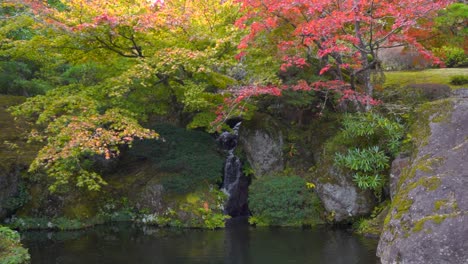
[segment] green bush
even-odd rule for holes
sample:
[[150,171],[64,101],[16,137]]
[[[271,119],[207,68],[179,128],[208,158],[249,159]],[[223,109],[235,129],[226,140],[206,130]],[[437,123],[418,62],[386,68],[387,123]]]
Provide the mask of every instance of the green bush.
[[390,159],[398,153],[404,133],[404,127],[399,123],[372,112],[346,115],[342,122],[343,126],[343,130],[328,144],[335,156],[335,165],[348,169],[353,172],[353,176],[354,180],[358,186],[363,189],[371,189],[379,193],[385,182],[385,175],[389,166]]
[[463,85],[468,84],[468,75],[456,75],[451,77],[450,83],[454,85]]
[[350,169],[356,172],[353,175],[354,180],[361,189],[378,189],[382,187],[384,178],[381,173],[383,171],[389,167],[389,157],[381,150],[376,146],[364,149],[354,148],[348,150],[347,154],[336,153],[335,160],[336,164]]
[[444,46],[442,47],[434,50],[434,52],[437,56],[441,57],[443,61],[447,67],[463,67],[468,66],[468,57],[467,55],[462,48],[449,46]]
[[0,264],[24,264],[29,263],[30,257],[28,250],[22,247],[20,241],[20,236],[17,232],[10,229],[6,227],[0,226]]
[[261,225],[286,226],[295,226],[307,224],[314,224],[318,223],[321,209],[320,202],[317,196],[312,190],[307,188],[305,180],[296,176],[277,176],[273,177],[267,177],[254,181],[249,188],[249,206],[252,212],[253,216],[250,220],[251,223]]

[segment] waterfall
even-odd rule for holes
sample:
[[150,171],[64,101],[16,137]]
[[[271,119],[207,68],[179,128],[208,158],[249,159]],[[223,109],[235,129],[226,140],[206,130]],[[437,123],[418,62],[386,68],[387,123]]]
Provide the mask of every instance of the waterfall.
[[247,177],[242,173],[242,164],[239,158],[234,153],[237,146],[239,130],[241,122],[238,122],[234,127],[232,132],[224,132],[219,136],[218,141],[223,149],[228,152],[225,162],[223,174],[223,182],[222,189],[229,197],[225,206],[225,213],[233,217],[248,215],[248,208],[247,204],[248,188],[249,182]]

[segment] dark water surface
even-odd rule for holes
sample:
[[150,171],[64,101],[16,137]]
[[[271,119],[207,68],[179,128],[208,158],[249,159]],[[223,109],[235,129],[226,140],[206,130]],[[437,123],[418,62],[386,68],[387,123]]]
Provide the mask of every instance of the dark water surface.
[[32,258],[32,264],[98,264],[132,264],[175,263],[173,264],[196,263],[259,264],[306,263],[358,264],[378,263],[375,253],[377,245],[377,240],[354,235],[344,230],[321,228],[303,229],[281,228],[272,229],[268,228],[234,227],[223,230],[210,231],[206,230],[157,228],[149,227],[136,227],[129,224],[121,224],[108,226],[100,226],[82,231],[62,232],[38,231],[24,232],[22,236],[24,245],[28,248]]

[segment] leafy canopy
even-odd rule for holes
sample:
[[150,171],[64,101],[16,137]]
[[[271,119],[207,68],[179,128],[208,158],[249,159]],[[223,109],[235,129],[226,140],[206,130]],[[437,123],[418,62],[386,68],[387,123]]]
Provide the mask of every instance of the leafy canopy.
[[46,94],[30,98],[23,104],[12,110],[15,115],[24,116],[36,125],[35,130],[31,131],[31,139],[42,141],[44,145],[29,170],[45,170],[51,180],[50,191],[58,191],[63,186],[74,185],[92,190],[99,190],[105,181],[94,168],[93,162],[98,155],[108,159],[118,155],[123,145],[131,145],[135,139],[158,139],[157,133],[142,126],[150,117],[161,116],[192,120],[188,127],[207,127],[213,119],[213,113],[224,97],[219,91],[236,82],[229,74],[231,68],[238,63],[234,58],[239,31],[233,24],[238,17],[237,6],[230,1],[203,0],[199,1],[180,0],[153,2],[143,0],[125,1],[85,1],[81,0],[59,1],[10,1],[17,13],[26,18],[35,32],[27,39],[12,39],[13,44],[0,50],[9,58],[27,58],[42,65],[36,77],[51,87]]

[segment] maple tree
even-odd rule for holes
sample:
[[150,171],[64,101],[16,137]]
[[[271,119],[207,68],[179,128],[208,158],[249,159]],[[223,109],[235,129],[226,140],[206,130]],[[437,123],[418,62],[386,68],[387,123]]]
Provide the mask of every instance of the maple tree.
[[[354,90],[360,87],[369,96],[373,94],[373,86],[372,73],[380,67],[378,56],[380,50],[405,45],[414,47],[421,55],[430,59],[436,64],[441,62],[435,56],[420,43],[416,36],[419,31],[430,31],[432,18],[452,1],[446,0],[435,1],[431,0],[402,0],[390,1],[368,0],[335,0],[331,1],[319,0],[238,0],[246,14],[236,22],[239,27],[247,27],[250,31],[248,35],[244,37],[239,46],[240,50],[246,50],[240,56],[248,56],[248,50],[252,47],[258,47],[265,39],[272,38],[276,41],[277,46],[276,53],[283,61],[282,70],[292,67],[304,67],[312,63],[315,59],[319,59],[322,67],[319,73],[323,74],[329,72],[336,80],[349,81]],[[365,104],[370,105],[370,97]]]
[[231,1],[204,0],[200,1],[183,0],[163,1],[85,1],[81,0],[59,1],[18,0],[8,2],[31,8],[25,14],[33,19],[35,34],[28,41],[16,41],[11,49],[6,50],[10,57],[27,55],[32,60],[50,62],[41,74],[43,79],[55,87],[45,94],[30,98],[23,104],[12,109],[15,115],[24,116],[36,124],[36,130],[31,131],[31,138],[44,142],[44,147],[30,167],[30,171],[45,170],[51,179],[50,190],[56,191],[69,184],[97,191],[106,183],[93,165],[96,155],[108,159],[118,155],[122,145],[130,145],[136,139],[158,139],[158,134],[141,126],[148,118],[156,115],[180,118],[184,115],[193,118],[188,127],[208,126],[215,116],[214,110],[224,96],[217,91],[236,81],[227,73],[231,66],[238,63],[234,58],[239,30],[233,25],[239,14]]

